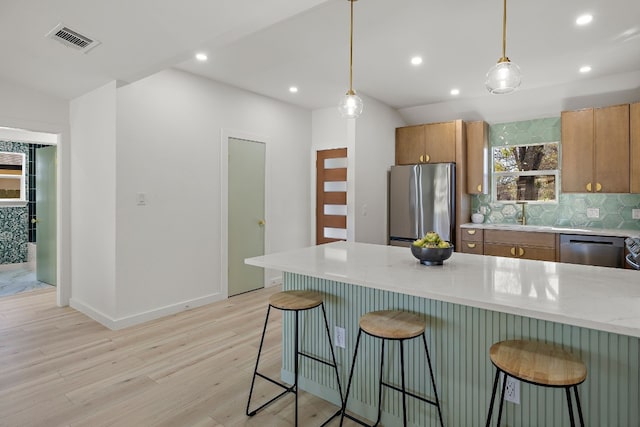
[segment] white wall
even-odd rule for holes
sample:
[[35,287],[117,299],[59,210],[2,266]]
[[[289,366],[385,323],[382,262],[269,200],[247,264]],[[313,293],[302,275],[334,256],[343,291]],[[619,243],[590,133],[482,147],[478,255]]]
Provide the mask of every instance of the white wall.
[[[220,147],[222,130],[267,137],[268,181],[271,185],[267,190],[267,252],[274,252],[310,245],[308,154],[311,146],[311,113],[303,109],[176,70],[167,70],[118,89],[117,114],[117,315],[118,327],[181,310],[186,305],[194,306],[225,297],[220,281],[221,257],[221,208],[221,186],[226,184],[220,176]],[[137,206],[137,193],[146,193],[147,206]]]
[[[583,78],[568,84],[549,88],[527,88],[525,80],[520,91],[507,95],[487,95],[477,98],[460,100],[401,109],[399,111],[408,124],[417,124],[461,119],[467,121],[483,120],[492,123],[499,123],[549,117],[559,117],[562,111],[593,107],[599,107],[640,101],[640,70],[608,77],[587,79]],[[482,81],[482,76],[479,76],[479,85]]]
[[47,95],[39,91],[24,87],[8,81],[0,80],[0,126],[54,134],[58,135],[58,181],[57,185],[58,193],[58,222],[57,226],[58,250],[57,304],[67,306],[71,293],[70,214],[69,193],[70,182],[69,165],[70,142],[69,127],[69,105],[68,101]]
[[[338,111],[337,106],[320,109],[312,111],[311,148],[309,155],[308,173],[310,176],[310,197],[309,201],[310,209],[310,241],[315,244],[316,240],[316,186],[317,182],[316,175],[316,165],[317,151],[340,148],[347,148],[347,154],[348,158],[347,171],[348,175],[347,180],[348,184],[352,183],[353,153],[355,149],[354,139],[348,137],[348,129],[350,121],[343,119]],[[348,209],[347,218],[348,240],[354,241],[353,228],[353,214],[350,201],[354,196],[354,191],[353,186],[349,185],[347,189],[347,199]]]
[[[312,184],[311,189],[312,198],[311,222],[315,224],[316,151],[326,149],[348,147],[348,185],[347,194],[348,212],[347,216],[348,240],[371,243],[386,244],[387,238],[387,171],[395,160],[395,128],[405,124],[397,111],[371,98],[363,98],[364,108],[362,115],[354,120],[343,119],[337,110],[337,106],[313,111],[312,132],[312,145],[310,167]],[[315,242],[315,227],[312,227],[312,235]]]
[[366,98],[363,113],[356,121],[355,134],[355,192],[354,209],[355,241],[378,244],[387,244],[388,236],[387,218],[388,214],[388,170],[395,162],[395,128],[406,125],[397,111],[378,101],[370,98]]
[[113,82],[71,101],[70,112],[72,146],[71,155],[71,201],[72,223],[71,244],[72,262],[72,291],[71,306],[108,326],[116,311],[116,131],[116,84]]

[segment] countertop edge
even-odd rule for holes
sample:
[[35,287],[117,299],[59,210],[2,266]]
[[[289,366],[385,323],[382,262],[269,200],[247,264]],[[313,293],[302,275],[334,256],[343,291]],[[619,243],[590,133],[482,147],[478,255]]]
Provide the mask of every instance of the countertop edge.
[[581,228],[554,226],[523,225],[517,224],[502,224],[480,223],[463,223],[460,227],[464,229],[471,228],[487,230],[521,231],[526,232],[544,232],[558,234],[565,234],[588,235],[614,237],[640,237],[640,230],[624,229],[611,229],[589,228],[585,227]]

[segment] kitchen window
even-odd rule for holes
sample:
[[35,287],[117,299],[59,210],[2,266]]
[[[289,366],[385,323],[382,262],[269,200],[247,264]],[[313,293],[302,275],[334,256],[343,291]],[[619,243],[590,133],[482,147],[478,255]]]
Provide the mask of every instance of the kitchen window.
[[539,144],[496,146],[492,148],[492,192],[494,201],[501,202],[516,202],[520,201],[533,202],[542,202],[557,201],[559,190],[559,142],[550,142]]

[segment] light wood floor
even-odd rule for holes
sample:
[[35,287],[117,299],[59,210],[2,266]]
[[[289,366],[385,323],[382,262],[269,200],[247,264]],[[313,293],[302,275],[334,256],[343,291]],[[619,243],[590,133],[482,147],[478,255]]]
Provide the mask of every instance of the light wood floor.
[[[227,300],[119,331],[111,331],[73,309],[55,307],[55,290],[39,290],[0,299],[0,426],[136,426],[293,426],[293,395],[286,396],[252,418],[245,416],[246,402],[269,295],[280,288],[269,288],[234,297]],[[281,318],[277,309],[273,311],[261,371],[277,377],[280,367]],[[315,426],[335,411],[336,407],[301,391],[300,426]],[[279,390],[267,384],[257,389],[257,396]]]

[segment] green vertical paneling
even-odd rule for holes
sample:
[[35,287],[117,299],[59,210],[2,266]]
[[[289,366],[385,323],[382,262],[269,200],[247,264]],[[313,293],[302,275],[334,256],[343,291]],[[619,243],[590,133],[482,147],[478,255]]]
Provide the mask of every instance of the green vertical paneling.
[[[495,371],[488,357],[489,346],[497,341],[516,338],[535,339],[561,344],[583,359],[588,368],[588,378],[579,388],[587,426],[640,426],[640,360],[640,340],[636,338],[420,298],[289,273],[285,273],[284,289],[311,289],[324,293],[331,335],[336,325],[346,328],[346,349],[335,348],[342,382],[345,389],[355,345],[359,316],[369,311],[388,309],[401,309],[423,314],[429,325],[426,333],[446,426],[462,427],[484,425]],[[521,405],[505,402],[504,426],[565,426],[570,424],[564,390],[539,387],[521,383]],[[364,336],[360,348],[355,381],[349,399],[350,410],[375,420],[380,341]],[[337,387],[330,368],[316,363],[303,361],[301,365],[301,387],[334,403],[338,402]],[[406,368],[408,386],[422,394],[433,396],[420,339],[405,344],[406,355],[412,360]],[[301,324],[304,350],[330,360],[320,311],[303,313]],[[413,426],[438,426],[437,412],[433,406],[408,399],[409,419]],[[386,391],[383,403],[383,422],[385,426],[401,425],[401,401],[396,392]],[[292,379],[293,363],[289,350],[292,342],[292,317],[285,314],[283,332],[284,347],[283,362],[283,378]],[[400,384],[397,342],[387,346],[384,375],[396,384]]]

